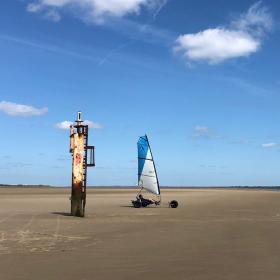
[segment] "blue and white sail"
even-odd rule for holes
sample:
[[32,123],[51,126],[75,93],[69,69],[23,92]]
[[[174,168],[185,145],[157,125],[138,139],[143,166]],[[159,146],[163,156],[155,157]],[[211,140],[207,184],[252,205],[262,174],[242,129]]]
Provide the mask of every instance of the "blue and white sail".
[[148,191],[154,194],[159,195],[160,195],[160,190],[157,175],[155,166],[151,150],[148,139],[149,138],[145,135],[140,137],[137,143],[138,151],[138,183],[139,187],[143,188]]

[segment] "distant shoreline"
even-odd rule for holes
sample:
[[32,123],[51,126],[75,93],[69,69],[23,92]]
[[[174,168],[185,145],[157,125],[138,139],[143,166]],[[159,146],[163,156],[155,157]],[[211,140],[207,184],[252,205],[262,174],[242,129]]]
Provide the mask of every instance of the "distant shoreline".
[[[255,190],[259,189],[272,190],[280,190],[280,186],[161,186],[161,189],[244,189]],[[28,185],[20,184],[14,185],[4,184],[0,184],[0,188],[33,188],[31,189],[38,188],[55,188],[57,189],[70,188],[70,186],[61,186],[41,185]],[[96,188],[97,189],[138,189],[138,187],[136,186],[119,186],[115,185],[117,186],[87,186],[87,188],[92,189]]]

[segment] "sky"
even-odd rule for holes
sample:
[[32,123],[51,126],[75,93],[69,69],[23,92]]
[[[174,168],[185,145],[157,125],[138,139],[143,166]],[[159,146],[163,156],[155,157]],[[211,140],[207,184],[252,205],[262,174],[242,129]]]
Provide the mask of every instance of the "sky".
[[69,124],[74,121],[79,109],[90,128],[89,143],[96,146],[96,167],[88,170],[88,185],[137,185],[137,141],[139,136],[147,134],[151,144],[160,184],[166,186],[187,186],[280,185],[280,134],[279,129],[280,79],[279,75],[280,55],[280,2],[276,0],[257,1],[245,0],[226,1],[186,0],[1,0],[0,7],[0,118],[1,125],[0,184],[48,184],[58,186],[69,186],[71,182],[71,156],[69,152]]

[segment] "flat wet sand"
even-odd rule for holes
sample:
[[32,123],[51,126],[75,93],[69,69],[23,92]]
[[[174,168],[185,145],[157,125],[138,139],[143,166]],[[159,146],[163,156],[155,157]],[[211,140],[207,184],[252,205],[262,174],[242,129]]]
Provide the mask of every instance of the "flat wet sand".
[[[162,190],[162,206],[137,209],[130,207],[130,200],[135,197],[136,190],[112,190],[90,189],[87,197],[86,218],[69,217],[70,204],[69,197],[70,189],[14,189],[0,188],[0,280],[7,280],[52,280],[129,279],[165,279],[216,280],[220,279],[249,280],[280,279],[280,192],[260,190],[215,190],[211,189],[201,190]],[[175,209],[167,208],[170,199],[178,199],[180,208]]]

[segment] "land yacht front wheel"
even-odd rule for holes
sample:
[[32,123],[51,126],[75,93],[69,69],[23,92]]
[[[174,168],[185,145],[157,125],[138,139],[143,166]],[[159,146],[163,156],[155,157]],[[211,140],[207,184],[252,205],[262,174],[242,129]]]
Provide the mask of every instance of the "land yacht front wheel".
[[169,202],[169,206],[172,208],[177,208],[178,206],[178,202],[179,201],[173,200]]

